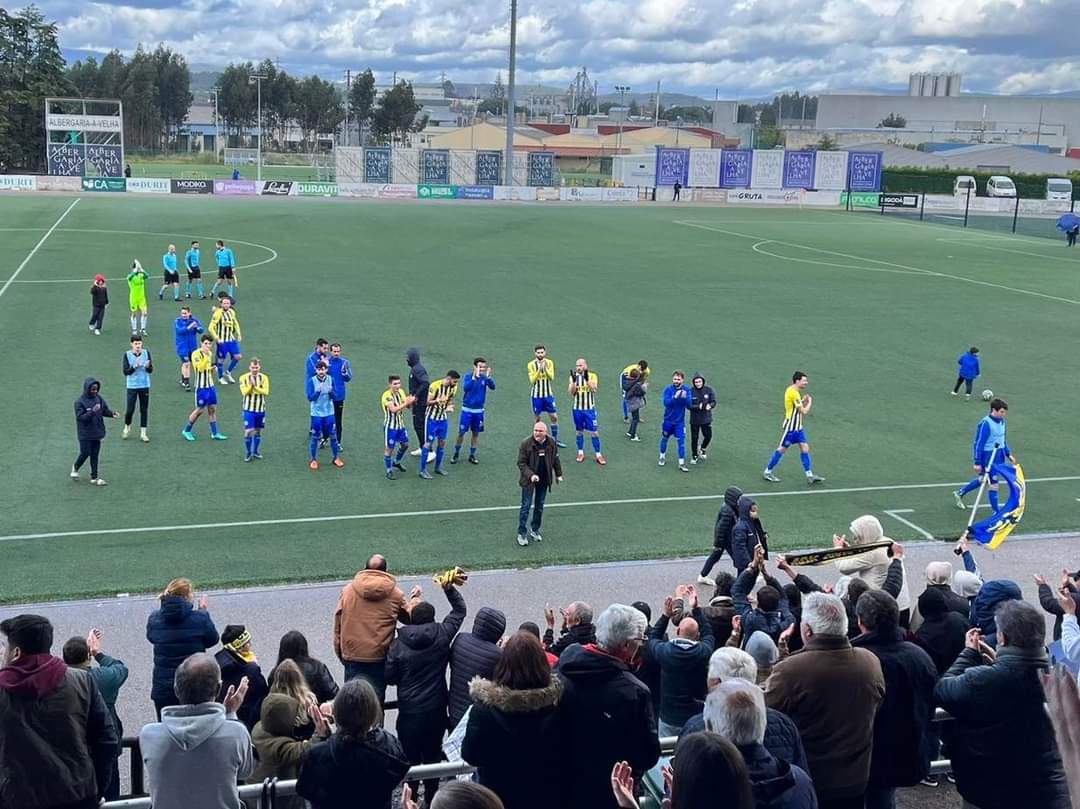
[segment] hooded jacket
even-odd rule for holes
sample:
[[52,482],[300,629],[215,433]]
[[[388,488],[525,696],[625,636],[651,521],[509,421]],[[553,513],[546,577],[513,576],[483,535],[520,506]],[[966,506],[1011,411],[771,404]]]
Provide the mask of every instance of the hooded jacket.
[[965,637],[969,626],[966,618],[948,608],[943,595],[935,588],[928,588],[918,599],[922,622],[914,634],[914,641],[928,653],[934,662],[939,676],[944,674],[951,666],[965,646]]
[[716,395],[714,390],[705,384],[705,378],[700,374],[695,374],[691,381],[701,379],[704,385],[699,389],[691,383],[690,425],[707,425],[712,423],[712,411],[716,405]]
[[552,792],[536,785],[557,783],[564,772],[564,751],[567,740],[563,732],[557,708],[563,693],[562,682],[555,676],[547,687],[531,689],[512,689],[478,677],[470,683],[470,695],[473,702],[462,747],[462,758],[478,768],[478,782],[493,790],[502,800],[505,809],[548,809],[552,804]]
[[394,577],[385,571],[364,569],[356,573],[352,581],[343,587],[335,614],[334,635],[334,647],[336,655],[344,662],[379,662],[384,660],[399,621],[408,624],[410,619],[407,602]]
[[983,632],[983,640],[989,645],[996,648],[997,640],[997,630],[994,615],[997,608],[1001,603],[1010,600],[1022,600],[1023,596],[1018,585],[1013,581],[1004,579],[985,581],[972,603],[970,615],[970,623],[972,627],[977,627]]
[[[106,432],[104,419],[113,417],[114,413],[100,394],[100,382],[92,377],[87,377],[83,384],[83,394],[74,403],[74,411],[76,419],[77,437],[80,441],[85,440],[100,440],[105,438]],[[91,395],[90,389],[92,385],[98,385],[98,395]]]
[[427,370],[420,361],[420,355],[417,348],[412,347],[407,350],[407,363],[410,368],[410,372],[408,380],[408,394],[415,396],[416,400],[413,406],[413,414],[423,413],[426,406],[429,386],[430,382]]
[[714,528],[714,547],[727,549],[729,553],[732,546],[733,529],[738,518],[738,501],[744,494],[738,486],[729,486],[724,493],[724,502],[719,511]]
[[787,597],[779,583],[766,574],[765,582],[779,592],[778,610],[764,611],[750,604],[748,597],[756,582],[758,574],[757,569],[747,569],[738,576],[732,587],[732,597],[735,613],[741,616],[741,630],[743,647],[756,631],[764,632],[778,645],[780,634],[795,622],[790,610]]
[[629,670],[628,665],[593,644],[585,646],[573,645],[562,654],[556,671],[563,686],[563,696],[559,706],[559,715],[564,724],[562,783],[560,798],[563,809],[614,809],[617,805],[610,786],[610,772],[617,761],[627,761],[635,773],[643,773],[656,764],[660,751],[649,690]]
[[251,735],[258,762],[251,779],[252,783],[261,783],[264,779],[276,777],[280,780],[294,780],[298,775],[302,758],[313,745],[324,740],[317,737],[305,740],[296,739],[297,724],[296,720],[301,708],[299,701],[285,693],[271,693],[262,703],[260,718]]
[[[836,567],[841,574],[861,578],[873,589],[882,589],[889,571],[891,556],[886,548],[879,548],[864,554],[835,561]],[[884,534],[883,528],[879,520],[872,515],[862,515],[851,522],[850,529],[852,536],[852,546],[863,545],[880,541],[891,541]],[[896,598],[899,611],[910,610],[912,606],[905,569],[900,591]]]
[[0,806],[22,809],[35,809],[79,803],[96,803],[108,787],[112,762],[117,754],[119,738],[96,683],[87,671],[67,667],[62,660],[49,654],[26,655],[0,670]]
[[761,544],[765,550],[765,558],[768,559],[767,535],[759,519],[750,516],[750,510],[757,502],[744,494],[738,498],[736,507],[738,518],[732,530],[731,553],[733,562],[738,572],[744,571],[751,563],[756,545]]
[[218,643],[218,633],[207,611],[195,609],[190,601],[180,595],[167,595],[161,601],[161,606],[147,618],[147,640],[154,646],[154,665],[152,679],[151,699],[157,702],[170,702],[174,700],[174,680],[176,669],[191,654],[203,652]]
[[243,809],[237,793],[237,783],[253,774],[254,764],[250,735],[245,727],[233,717],[227,717],[224,706],[214,701],[195,705],[170,706],[163,709],[160,722],[147,724],[138,735],[154,809],[186,809],[197,806],[201,809]]
[[974,380],[980,375],[980,365],[977,353],[967,351],[959,355],[957,362],[959,367],[958,377],[962,379],[967,380]]
[[817,800],[812,781],[806,771],[774,756],[762,744],[751,744],[738,747],[749,773],[754,800],[755,809],[817,809]]
[[237,710],[238,719],[250,730],[254,728],[260,717],[262,702],[270,690],[257,662],[244,661],[229,650],[223,648],[214,655],[221,670],[222,684],[218,699],[223,700],[230,686],[238,687],[243,678],[247,676],[249,688],[244,700]]
[[403,779],[410,765],[398,739],[393,735],[381,729],[374,729],[361,739],[343,736],[339,731],[325,742],[313,745],[303,759],[296,789],[298,794],[310,802],[312,809],[340,809],[344,807],[364,807],[368,809],[390,809],[392,794]]
[[501,611],[488,607],[482,607],[475,616],[471,632],[458,634],[450,648],[450,672],[448,728],[453,729],[459,723],[472,701],[470,694],[470,683],[476,677],[490,679],[502,652],[497,644],[502,636],[506,626],[505,616]]
[[399,716],[446,709],[448,698],[446,679],[446,669],[449,659],[451,642],[461,626],[466,615],[466,606],[463,598],[453,585],[444,590],[451,607],[450,613],[440,622],[407,625],[400,629],[387,654],[385,670],[386,683],[398,686],[397,692]]
[[705,618],[700,609],[696,607],[691,615],[699,625],[700,639],[696,641],[678,637],[663,641],[666,626],[662,617],[655,628],[660,637],[650,637],[646,642],[645,655],[658,663],[661,673],[661,693],[659,715],[664,722],[680,727],[703,707],[706,691],[707,670],[714,647],[714,637],[711,625]]

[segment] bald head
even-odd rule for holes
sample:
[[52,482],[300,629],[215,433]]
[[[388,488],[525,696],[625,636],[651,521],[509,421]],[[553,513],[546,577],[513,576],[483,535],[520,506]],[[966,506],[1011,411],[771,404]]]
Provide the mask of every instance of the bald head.
[[532,434],[534,439],[538,441],[542,441],[546,439],[548,431],[548,429],[545,423],[538,420],[534,425]]
[[577,358],[575,365],[575,370],[580,373],[587,370],[587,364],[585,358]]
[[678,625],[677,636],[688,640],[700,640],[700,632],[698,624],[695,619],[687,617],[682,620]]
[[214,656],[206,653],[197,653],[186,658],[177,669],[174,678],[174,691],[181,705],[195,705],[216,701],[221,685],[221,670]]
[[366,569],[372,570],[387,571],[387,565],[385,557],[380,554],[373,554],[368,560],[366,564]]

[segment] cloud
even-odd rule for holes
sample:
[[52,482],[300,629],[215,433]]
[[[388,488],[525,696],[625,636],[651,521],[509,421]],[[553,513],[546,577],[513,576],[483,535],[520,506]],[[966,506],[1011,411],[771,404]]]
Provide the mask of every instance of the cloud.
[[[532,0],[521,5],[518,29],[518,81],[566,84],[583,65],[608,93],[615,84],[631,84],[635,91],[648,92],[660,79],[666,89],[730,98],[759,96],[790,89],[821,91],[877,87],[904,88],[909,71],[962,71],[966,91],[1039,92],[1078,89],[1075,37],[1067,21],[1074,19],[1075,0],[763,0]],[[373,68],[383,81],[393,73],[420,81],[434,81],[443,72],[458,82],[487,82],[507,67],[508,9],[505,0],[85,0],[40,0],[43,13],[59,22],[62,45],[69,50],[105,52],[115,47],[126,53],[161,41],[183,53],[193,65],[276,58],[288,71],[338,77],[345,68]]]

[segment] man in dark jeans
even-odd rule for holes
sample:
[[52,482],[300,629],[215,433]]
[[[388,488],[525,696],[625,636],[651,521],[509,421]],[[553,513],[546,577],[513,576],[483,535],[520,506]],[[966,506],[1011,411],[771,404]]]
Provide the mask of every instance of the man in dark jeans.
[[412,407],[413,425],[417,438],[418,450],[414,450],[411,454],[415,456],[420,454],[426,441],[425,418],[429,384],[430,384],[428,373],[420,360],[419,350],[415,348],[409,348],[406,355],[407,363],[410,369],[408,381],[408,394],[416,398]]
[[122,363],[122,369],[126,379],[127,400],[122,438],[128,439],[137,402],[139,407],[140,427],[140,440],[145,443],[150,441],[147,431],[150,385],[150,375],[153,371],[152,359],[149,350],[144,350],[142,336],[132,334],[131,339],[131,349],[125,353]]
[[70,474],[71,480],[80,480],[79,469],[88,458],[90,460],[91,472],[90,483],[103,487],[107,483],[98,475],[98,464],[101,443],[106,434],[104,418],[120,418],[120,414],[111,410],[100,394],[100,381],[91,377],[84,380],[83,395],[75,401],[74,408],[80,452],[72,467]]
[[[522,491],[517,540],[518,546],[528,546],[529,540],[542,541],[540,530],[544,505],[548,493],[554,482],[562,482],[563,476],[556,442],[548,437],[548,429],[545,423],[539,421],[534,424],[532,436],[523,441],[519,449],[517,465],[520,473],[519,481]],[[533,511],[531,524],[526,535],[530,505]]]

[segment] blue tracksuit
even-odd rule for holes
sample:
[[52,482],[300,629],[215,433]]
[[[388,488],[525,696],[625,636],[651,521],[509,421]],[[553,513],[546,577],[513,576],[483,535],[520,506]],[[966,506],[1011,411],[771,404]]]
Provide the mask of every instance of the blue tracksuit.
[[[671,436],[675,436],[677,440],[679,461],[681,466],[685,457],[685,417],[692,403],[692,388],[684,383],[680,387],[673,384],[667,386],[663,392],[664,413],[660,443],[660,454],[664,455],[666,451],[668,440]],[[681,390],[685,392],[683,396],[676,398],[676,393]]]
[[347,393],[347,384],[352,380],[353,376],[351,365],[347,359],[343,357],[339,357],[335,358],[331,356],[329,359],[329,365],[328,374],[332,380],[333,384],[332,400],[336,402],[341,402],[345,401]]
[[319,361],[324,361],[329,367],[330,359],[329,354],[323,354],[316,350],[311,353],[306,359],[305,376],[305,380],[309,380],[316,375],[316,366]]
[[[991,472],[989,467],[992,455],[995,463],[1006,463],[1012,454],[1006,440],[1006,422],[1004,418],[996,418],[988,414],[979,423],[976,429],[972,450],[973,464],[982,467],[986,475]],[[989,479],[988,498],[991,506],[995,511],[999,508],[995,476],[991,473]],[[982,475],[974,478],[956,493],[961,497],[978,489],[982,482]]]
[[[178,316],[174,323],[175,348],[178,357],[185,362],[189,360],[192,353],[198,348],[199,342],[198,335],[204,332],[204,328],[199,320],[194,317],[187,319]],[[193,329],[188,327],[193,323],[197,326]]]
[[959,370],[958,377],[964,380],[974,380],[980,375],[980,367],[978,355],[969,352],[965,352],[958,357]]
[[489,376],[474,377],[472,371],[465,374],[462,386],[464,392],[462,402],[462,412],[483,411],[486,403],[486,394],[489,389],[493,390],[497,387],[495,381]]

